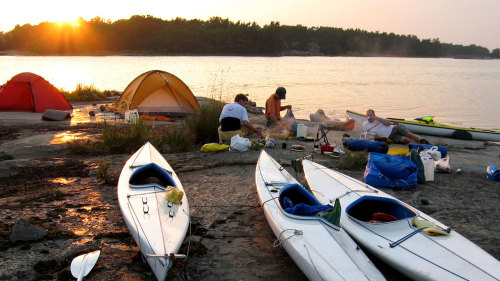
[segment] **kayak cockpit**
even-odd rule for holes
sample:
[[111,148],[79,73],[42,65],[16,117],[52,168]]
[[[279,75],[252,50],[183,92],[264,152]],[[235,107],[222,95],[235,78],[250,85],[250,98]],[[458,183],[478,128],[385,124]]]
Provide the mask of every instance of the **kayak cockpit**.
[[418,216],[418,213],[414,210],[404,205],[400,202],[391,198],[372,196],[362,196],[362,197],[353,202],[346,208],[346,212],[349,217],[359,221],[370,223],[383,223],[402,220]]
[[158,165],[154,163],[150,163],[137,168],[132,174],[129,180],[129,184],[131,188],[142,188],[149,187],[153,186],[163,188],[163,189],[167,186],[176,186],[175,182],[169,172],[162,168]]
[[280,189],[279,200],[280,206],[286,215],[292,218],[297,219],[309,220],[310,219],[323,221],[337,230],[341,228],[339,224],[341,212],[340,211],[340,202],[337,208],[333,207],[330,205],[322,205],[316,197],[315,197],[307,190],[299,184],[290,184]]

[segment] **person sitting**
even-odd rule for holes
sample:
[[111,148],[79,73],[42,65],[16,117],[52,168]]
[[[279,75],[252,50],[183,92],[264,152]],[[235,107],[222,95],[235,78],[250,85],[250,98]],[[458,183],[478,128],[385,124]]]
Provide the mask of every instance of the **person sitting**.
[[286,98],[286,89],[283,87],[278,87],[274,94],[271,95],[266,101],[265,109],[266,127],[270,128],[275,127],[280,125],[281,120],[280,111],[287,109],[292,110],[292,105],[281,106],[281,100]]
[[366,112],[367,120],[363,124],[363,131],[366,133],[374,133],[377,138],[386,138],[391,140],[392,142],[397,143],[405,144],[414,143],[429,144],[428,141],[415,134],[410,132],[404,125],[396,125],[392,123],[392,121],[376,116],[373,109],[368,109]]
[[234,103],[227,104],[224,106],[219,119],[220,126],[218,128],[219,139],[220,143],[225,142],[230,142],[232,137],[238,133],[241,137],[248,135],[250,131],[255,133],[260,136],[262,136],[262,131],[258,128],[254,127],[249,121],[246,106],[248,102],[248,98],[243,94],[239,94],[235,96]]

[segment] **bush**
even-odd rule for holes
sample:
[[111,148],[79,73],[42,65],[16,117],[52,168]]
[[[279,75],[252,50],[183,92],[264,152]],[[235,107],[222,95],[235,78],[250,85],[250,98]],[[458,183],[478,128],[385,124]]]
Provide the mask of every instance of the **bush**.
[[97,160],[97,176],[96,174],[97,179],[104,181],[105,184],[114,185],[116,185],[118,182],[119,175],[111,173],[110,171],[111,163],[110,161],[102,159]]
[[70,154],[79,155],[90,155],[94,156],[101,155],[127,153],[133,153],[148,141],[152,143],[160,152],[184,152],[192,149],[192,134],[189,129],[179,126],[157,129],[148,121],[139,119],[135,124],[112,124],[106,122],[102,124],[102,134],[95,140],[78,140],[68,143],[67,147]]
[[350,170],[363,168],[366,166],[368,159],[368,153],[366,152],[347,152],[342,158],[341,164],[341,168]]
[[213,142],[218,142],[218,134],[219,118],[223,107],[221,101],[212,100],[202,104],[200,107],[200,112],[197,112],[187,118],[186,123],[189,130],[193,132],[194,138],[195,143],[199,144],[203,144]]
[[130,153],[134,152],[139,148],[147,141],[152,141],[154,138],[154,131],[150,122],[140,119],[136,122],[131,124],[112,124],[105,122],[103,125],[103,132],[100,139],[107,150],[108,148],[110,154],[125,153]]
[[97,100],[101,100],[105,99],[109,91],[104,92],[100,92],[96,87],[92,85],[88,86],[79,83],[74,91],[71,92],[61,91],[62,93],[68,101],[84,101]]
[[156,138],[152,143],[159,151],[164,153],[177,152],[185,152],[193,150],[192,134],[187,128],[183,127],[170,127],[162,130],[159,135],[159,138]]

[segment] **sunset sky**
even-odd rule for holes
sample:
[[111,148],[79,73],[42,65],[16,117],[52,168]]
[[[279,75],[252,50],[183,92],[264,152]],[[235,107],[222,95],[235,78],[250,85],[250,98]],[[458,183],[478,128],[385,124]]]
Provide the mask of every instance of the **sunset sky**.
[[8,31],[14,28],[16,24],[37,24],[44,21],[74,21],[81,17],[87,21],[97,16],[113,21],[129,18],[133,15],[150,15],[167,20],[179,17],[187,19],[196,19],[207,20],[212,17],[217,16],[233,21],[254,22],[262,26],[278,20],[282,25],[327,26],[349,28],[358,28],[369,31],[391,32],[404,35],[415,35],[421,39],[439,38],[441,42],[465,45],[475,44],[491,49],[500,48],[500,0],[311,0],[307,1],[289,0],[184,0],[180,1],[162,0],[121,1],[105,0],[70,1],[65,0],[23,0],[2,2],[2,17],[0,21],[0,31]]

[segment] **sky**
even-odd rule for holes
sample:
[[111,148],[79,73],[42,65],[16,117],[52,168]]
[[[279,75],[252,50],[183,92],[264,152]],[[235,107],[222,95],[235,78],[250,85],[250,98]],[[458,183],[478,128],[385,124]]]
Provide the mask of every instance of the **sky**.
[[89,0],[81,1],[59,0],[25,0],[21,1],[3,1],[1,6],[0,31],[6,32],[13,29],[17,24],[22,25],[27,23],[36,24],[46,21],[76,21],[80,16],[87,21],[97,16],[113,21],[129,18],[133,15],[150,15],[167,20],[179,18],[207,20],[215,16],[226,18],[234,22],[256,23],[263,26],[273,21],[278,22],[282,25],[325,26],[338,27],[346,29],[353,28],[406,35],[415,35],[421,39],[438,39],[443,43],[466,45],[476,44],[492,50],[500,47],[500,0],[307,0],[176,0],[133,0]]

